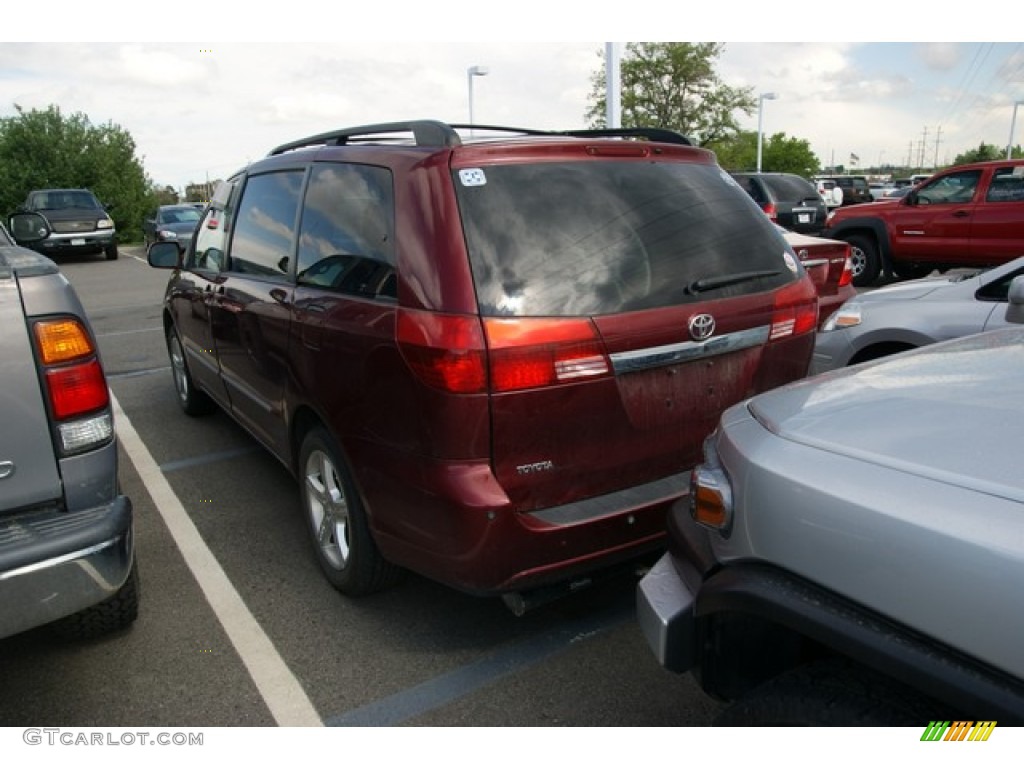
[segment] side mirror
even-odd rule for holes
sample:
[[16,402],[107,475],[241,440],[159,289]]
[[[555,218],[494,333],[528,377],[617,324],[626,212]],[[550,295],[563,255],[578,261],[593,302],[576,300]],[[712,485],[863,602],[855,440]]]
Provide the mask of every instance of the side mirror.
[[1007,322],[1011,323],[1024,324],[1024,276],[1018,276],[1012,280],[1008,292],[1008,303],[1005,318]]
[[147,260],[150,266],[163,269],[175,269],[181,267],[181,257],[182,251],[179,245],[176,241],[160,241],[152,244],[147,253]]
[[19,212],[10,216],[8,222],[8,228],[15,241],[20,245],[29,245],[46,239],[52,231],[48,222],[43,216],[37,213],[25,212]]

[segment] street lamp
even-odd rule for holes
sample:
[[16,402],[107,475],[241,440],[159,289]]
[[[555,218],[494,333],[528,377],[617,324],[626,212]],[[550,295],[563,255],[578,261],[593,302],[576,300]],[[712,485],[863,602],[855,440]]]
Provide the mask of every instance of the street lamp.
[[1014,107],[1011,122],[1009,140],[1008,139],[1006,159],[1011,159],[1017,110],[1018,106],[1024,105],[1024,101],[1019,100],[1014,103]]
[[468,92],[469,114],[469,122],[472,127],[474,118],[473,103],[473,78],[476,76],[483,76],[487,75],[489,71],[487,66],[475,65],[467,69]]
[[775,100],[778,96],[774,93],[764,93],[759,95],[758,112],[757,156],[757,172],[760,173],[762,168],[762,154],[763,132],[763,106],[765,100]]

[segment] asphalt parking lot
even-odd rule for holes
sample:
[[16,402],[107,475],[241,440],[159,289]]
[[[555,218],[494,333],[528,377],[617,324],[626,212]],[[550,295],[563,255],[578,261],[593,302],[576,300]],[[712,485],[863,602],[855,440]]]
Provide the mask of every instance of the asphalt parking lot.
[[284,725],[373,726],[708,726],[719,709],[689,677],[672,675],[659,668],[634,623],[634,571],[517,618],[499,600],[470,597],[412,575],[386,593],[355,601],[339,595],[322,577],[306,538],[294,481],[278,463],[224,414],[194,420],[183,415],[175,401],[159,317],[166,273],[148,268],[137,248],[123,247],[119,261],[83,260],[60,264],[78,291],[94,324],[117,408],[122,486],[134,503],[142,594],[140,617],[132,630],[85,644],[58,640],[43,629],[0,641],[0,726],[261,726]]

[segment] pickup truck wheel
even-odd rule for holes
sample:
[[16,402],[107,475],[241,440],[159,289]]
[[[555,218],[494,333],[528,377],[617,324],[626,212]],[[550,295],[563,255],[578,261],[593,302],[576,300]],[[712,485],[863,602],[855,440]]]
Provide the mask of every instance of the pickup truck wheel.
[[853,276],[853,284],[858,287],[870,286],[877,281],[881,267],[877,246],[870,238],[859,235],[852,235],[843,239],[851,245],[851,257]]
[[116,243],[113,243],[105,247],[104,252],[107,260],[116,260],[119,256],[118,247]]
[[318,561],[329,582],[342,593],[351,596],[359,596],[379,591],[396,580],[399,570],[381,556],[370,532],[364,506],[332,437],[320,426],[311,429],[303,441],[299,459],[302,504]]
[[942,707],[902,685],[873,671],[842,659],[835,659],[808,664],[788,671],[754,689],[723,711],[715,721],[715,726],[809,726],[813,727],[894,726],[918,726],[929,721]]
[[134,561],[126,583],[113,595],[101,603],[55,622],[52,627],[56,634],[67,639],[80,640],[92,639],[130,626],[138,617],[139,591],[139,582],[136,563]]
[[209,414],[217,407],[214,401],[204,392],[195,387],[188,367],[183,348],[175,328],[171,326],[167,331],[166,339],[174,383],[178,398],[179,405],[186,414],[192,416],[197,416]]

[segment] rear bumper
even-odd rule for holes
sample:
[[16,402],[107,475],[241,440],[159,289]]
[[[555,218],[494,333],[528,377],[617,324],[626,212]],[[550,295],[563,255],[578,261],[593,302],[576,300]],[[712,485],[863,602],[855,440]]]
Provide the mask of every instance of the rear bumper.
[[0,638],[46,624],[95,605],[114,595],[127,580],[134,560],[133,522],[131,501],[125,496],[118,496],[109,503],[76,512],[64,512],[54,509],[35,510],[0,520]]
[[389,561],[471,594],[493,595],[534,589],[584,577],[608,567],[638,559],[664,548],[666,537],[665,520],[669,507],[687,492],[688,474],[673,475],[641,485],[556,507],[528,512],[515,511],[485,464],[448,465],[445,471],[409,477],[373,473],[364,463],[361,480],[375,538],[382,553]]

